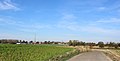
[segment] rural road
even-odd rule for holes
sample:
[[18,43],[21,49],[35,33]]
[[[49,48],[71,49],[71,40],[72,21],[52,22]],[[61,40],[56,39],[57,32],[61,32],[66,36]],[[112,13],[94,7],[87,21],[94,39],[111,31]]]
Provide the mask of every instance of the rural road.
[[76,56],[75,56],[72,58],[66,61],[113,61],[102,52],[98,51],[91,51],[93,52],[88,52],[82,53]]

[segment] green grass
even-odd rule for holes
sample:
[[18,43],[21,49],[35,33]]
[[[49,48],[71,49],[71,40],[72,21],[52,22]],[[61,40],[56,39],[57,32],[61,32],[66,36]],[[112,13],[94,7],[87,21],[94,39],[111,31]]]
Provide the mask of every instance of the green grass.
[[0,61],[47,61],[51,58],[55,56],[63,54],[69,51],[72,51],[74,49],[72,48],[60,47],[45,45],[18,45],[4,44],[0,44]]

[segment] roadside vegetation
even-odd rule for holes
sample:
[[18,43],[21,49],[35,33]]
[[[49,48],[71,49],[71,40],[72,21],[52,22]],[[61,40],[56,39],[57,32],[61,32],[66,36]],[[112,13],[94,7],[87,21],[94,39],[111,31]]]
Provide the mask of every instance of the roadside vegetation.
[[70,40],[68,43],[69,46],[75,46],[73,47],[78,46],[85,46],[83,47],[88,46],[89,46],[90,49],[94,51],[94,50],[101,51],[102,51],[114,61],[120,61],[120,43],[110,42],[105,43],[101,41],[97,43],[93,43],[92,41],[92,43],[88,43],[76,40]]
[[120,47],[120,43],[110,42],[105,43],[101,41],[97,43],[92,42],[88,42],[88,43],[76,40],[69,40],[68,45],[71,46],[90,46],[90,48],[95,48],[97,45],[97,48],[101,48],[99,49],[104,48],[108,49],[115,48],[116,49]]
[[104,53],[108,56],[114,61],[120,61],[120,49],[119,48],[117,49],[111,49],[103,50]]

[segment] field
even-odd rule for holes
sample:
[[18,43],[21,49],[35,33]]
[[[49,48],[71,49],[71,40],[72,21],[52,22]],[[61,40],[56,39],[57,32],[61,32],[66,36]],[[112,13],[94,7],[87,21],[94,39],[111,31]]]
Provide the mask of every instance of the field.
[[112,52],[117,55],[120,56],[120,49],[111,49]]
[[0,61],[47,61],[51,58],[55,56],[63,54],[69,51],[72,51],[73,49],[74,48],[60,47],[54,46],[40,45],[18,45],[4,44],[0,44]]

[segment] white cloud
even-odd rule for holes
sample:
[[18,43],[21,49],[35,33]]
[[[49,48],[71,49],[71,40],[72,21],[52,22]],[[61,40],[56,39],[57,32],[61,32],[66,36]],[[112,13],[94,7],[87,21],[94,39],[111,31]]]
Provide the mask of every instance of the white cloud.
[[41,29],[51,29],[52,28],[51,25],[47,24],[35,23],[30,23],[28,22],[27,24],[24,22],[17,20],[16,20],[11,17],[0,17],[0,25],[7,26],[11,26],[11,25],[15,27],[16,27],[17,30],[28,32],[33,32],[37,31]]
[[1,33],[0,36],[1,38],[0,39],[19,39],[20,38],[19,35],[7,33]]
[[92,33],[103,34],[109,35],[112,34],[113,35],[120,34],[120,30],[113,29],[109,29],[100,27],[92,26],[85,26],[87,27],[83,27],[82,30],[85,31]]
[[62,20],[68,20],[66,21],[75,20],[77,17],[73,14],[69,14],[63,13],[63,15],[61,19]]
[[[61,20],[60,22],[58,22],[57,26],[60,28],[67,29],[72,31],[77,31],[77,32],[88,32],[88,33],[105,34],[105,35],[109,35],[112,34],[112,35],[120,34],[120,30],[119,29],[114,29],[112,28],[111,29],[108,27],[108,28],[104,28],[104,25],[102,24],[102,26],[101,26],[101,23],[118,23],[119,22],[120,23],[120,19],[117,18],[112,18],[108,20],[102,19],[103,20],[95,21],[95,22],[93,22],[93,23],[91,22],[90,23],[84,24],[82,22],[79,22],[75,20],[69,21],[68,20]],[[99,24],[100,26],[96,25]],[[64,18],[64,16],[62,18]],[[91,23],[92,23],[92,26]],[[93,25],[94,24],[94,25]]]
[[102,19],[95,22],[102,23],[120,23],[120,19],[118,18],[112,18],[108,19]]
[[7,25],[16,25],[21,24],[23,23],[19,21],[15,21],[15,20],[9,17],[0,17],[0,24]]
[[95,25],[93,26],[85,24],[87,25],[81,25],[74,22],[63,22],[65,23],[59,24],[59,27],[63,28],[74,31],[81,32],[86,32],[100,34],[104,34],[108,35],[112,34],[113,35],[120,34],[120,30],[113,29],[109,29],[100,27],[98,27]]
[[45,25],[40,24],[36,24],[34,23],[32,24],[25,24],[19,25],[19,29],[20,31],[29,32],[34,32],[38,31],[42,29],[51,29],[52,28],[51,25],[47,25],[43,24]]
[[77,17],[73,14],[69,14],[63,13],[62,17],[61,17],[59,22],[57,23],[57,27],[62,28],[64,28],[72,30],[77,30],[77,28],[78,26],[76,21]]
[[63,28],[69,29],[72,30],[76,30],[80,27],[76,24],[78,23],[74,21],[63,21],[65,20],[61,21],[57,24],[58,27]]
[[0,1],[0,10],[19,10],[21,9],[17,7],[15,3],[14,3],[10,0],[2,0],[4,1]]
[[18,33],[20,32],[16,33],[12,33],[4,32],[6,33],[3,32],[1,33],[0,34],[0,39],[12,39],[23,40],[21,39],[25,40],[29,40],[27,41],[32,40],[33,40],[32,37],[33,39],[33,34],[30,34],[29,36],[23,33]]
[[105,7],[98,7],[98,10],[105,10],[107,8]]

